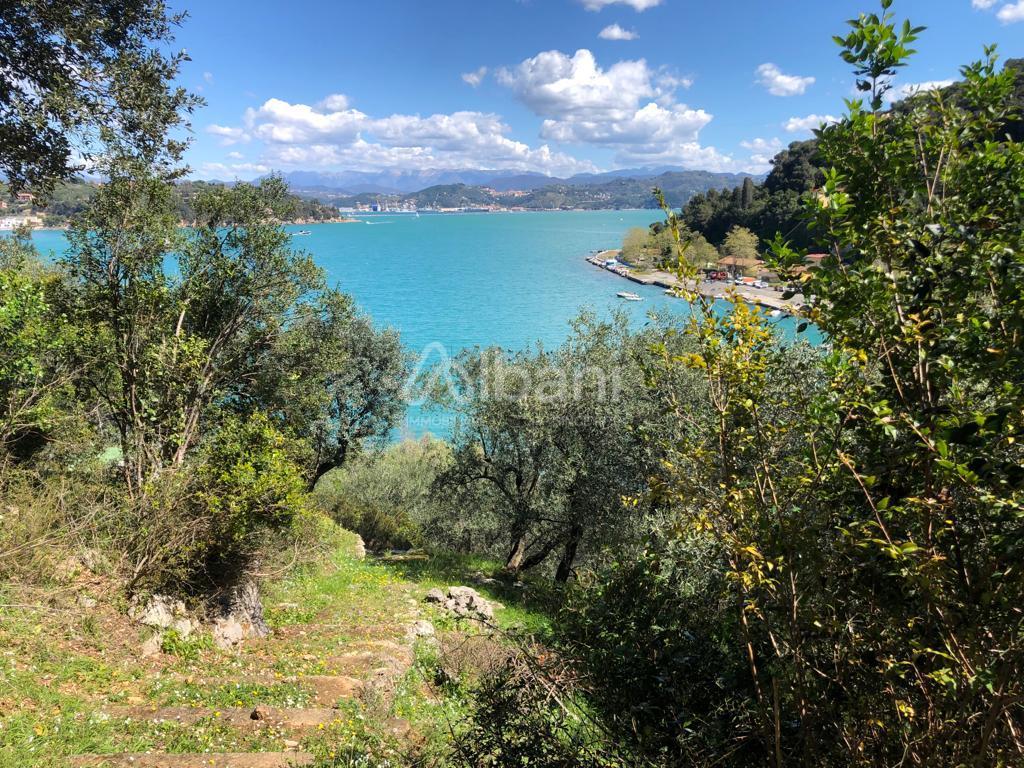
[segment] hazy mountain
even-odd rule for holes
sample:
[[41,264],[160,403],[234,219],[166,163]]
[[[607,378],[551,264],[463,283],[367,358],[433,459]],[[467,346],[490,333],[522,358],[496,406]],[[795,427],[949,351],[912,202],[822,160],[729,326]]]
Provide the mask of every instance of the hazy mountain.
[[486,187],[502,192],[513,190],[538,190],[553,186],[593,186],[624,179],[643,181],[656,178],[665,174],[682,175],[698,188],[726,188],[741,184],[745,174],[731,174],[684,170],[666,166],[656,167],[621,169],[606,172],[578,174],[567,178],[550,177],[539,173],[489,170],[436,170],[408,171],[394,170],[374,172],[345,171],[341,172],[293,171],[284,173],[283,177],[296,192],[306,194],[319,194],[331,198],[364,194],[407,195],[416,193],[432,187],[459,185]]

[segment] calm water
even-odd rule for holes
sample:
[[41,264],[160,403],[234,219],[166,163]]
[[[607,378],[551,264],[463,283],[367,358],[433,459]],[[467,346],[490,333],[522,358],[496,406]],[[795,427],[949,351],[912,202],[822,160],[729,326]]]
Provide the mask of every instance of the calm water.
[[[398,328],[407,347],[418,355],[431,344],[440,344],[450,355],[468,346],[498,345],[518,350],[536,341],[555,346],[568,336],[568,322],[585,306],[605,315],[613,308],[625,308],[639,325],[651,310],[681,312],[687,306],[680,300],[665,296],[661,288],[636,285],[588,264],[583,260],[592,250],[617,247],[628,228],[650,224],[659,214],[647,211],[557,212],[367,217],[363,223],[310,225],[289,230],[310,229],[311,235],[293,238],[293,246],[309,251],[326,271],[330,281],[352,295],[377,324]],[[61,231],[34,232],[35,243],[44,251],[60,252],[67,246]],[[431,426],[418,410],[411,413],[410,431],[415,434],[430,429],[445,431],[442,423]],[[622,302],[614,294],[627,289],[644,296],[643,302]],[[795,322],[782,319],[780,326],[788,336],[794,332]]]

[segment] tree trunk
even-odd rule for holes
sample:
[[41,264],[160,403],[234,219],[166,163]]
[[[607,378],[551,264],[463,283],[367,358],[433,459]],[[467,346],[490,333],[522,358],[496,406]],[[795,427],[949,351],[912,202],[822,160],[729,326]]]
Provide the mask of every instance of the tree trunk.
[[525,532],[520,534],[514,534],[512,544],[503,570],[512,573],[516,573],[520,570],[526,550],[526,537]]
[[347,445],[340,442],[334,454],[329,457],[321,459],[316,466],[312,477],[308,485],[308,491],[313,491],[319,480],[328,472],[343,465],[347,454]]
[[569,533],[565,543],[564,550],[555,575],[555,580],[558,584],[567,582],[572,572],[572,567],[582,540],[583,534],[582,528],[574,527]]

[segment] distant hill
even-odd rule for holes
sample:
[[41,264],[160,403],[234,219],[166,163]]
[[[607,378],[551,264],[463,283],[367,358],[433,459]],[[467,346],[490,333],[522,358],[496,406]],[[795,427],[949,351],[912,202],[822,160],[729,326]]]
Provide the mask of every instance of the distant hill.
[[359,194],[347,195],[293,186],[293,191],[300,195],[315,194],[343,207],[371,204],[378,200],[393,205],[414,205],[419,208],[450,208],[494,206],[533,209],[605,209],[654,208],[658,205],[652,194],[653,187],[662,188],[670,204],[676,207],[683,205],[695,195],[712,190],[730,189],[742,183],[749,175],[655,169],[636,169],[561,179],[527,176],[513,176],[483,184],[453,183],[435,184],[414,192],[402,194],[365,191]]
[[[654,203],[648,199],[653,179],[657,181],[678,205],[696,193],[712,189],[730,188],[741,183],[746,174],[728,174],[686,170],[668,167],[650,167],[581,174],[566,178],[550,177],[542,174],[507,171],[469,170],[456,171],[444,170],[363,172],[352,171],[338,172],[293,171],[282,174],[293,191],[305,197],[319,197],[344,205],[372,201],[376,195],[415,201],[438,198],[429,190],[459,186],[485,188],[501,193],[516,191],[543,192],[537,199],[548,199],[570,207],[589,201],[600,207],[651,207]],[[470,195],[476,204],[503,203],[498,197],[489,200],[475,192]],[[441,198],[448,199],[445,192],[440,192]],[[582,188],[574,193],[568,188]]]

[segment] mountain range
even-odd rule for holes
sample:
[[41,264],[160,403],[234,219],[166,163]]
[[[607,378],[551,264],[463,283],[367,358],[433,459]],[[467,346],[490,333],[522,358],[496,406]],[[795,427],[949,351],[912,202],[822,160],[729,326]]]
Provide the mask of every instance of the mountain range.
[[623,169],[599,173],[584,173],[565,178],[547,176],[542,173],[492,170],[388,170],[375,172],[345,171],[338,172],[292,171],[284,173],[283,177],[294,191],[328,193],[331,197],[352,196],[369,193],[388,195],[406,195],[419,192],[430,187],[461,184],[488,188],[501,192],[516,190],[530,191],[556,185],[579,186],[599,184],[618,179],[651,179],[666,173],[686,173],[731,185],[743,182],[744,174],[721,174],[702,171],[685,171],[679,168],[662,166],[658,167]]

